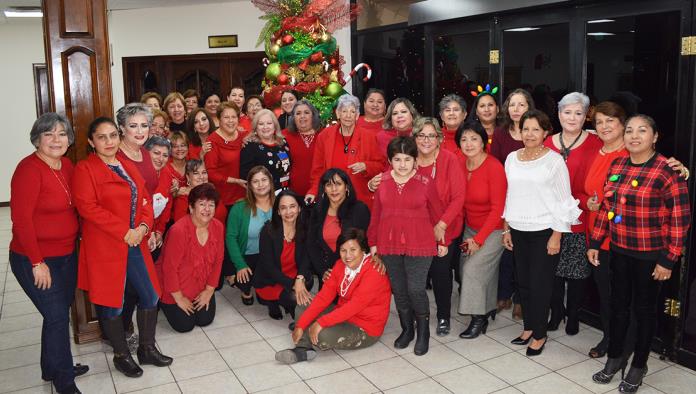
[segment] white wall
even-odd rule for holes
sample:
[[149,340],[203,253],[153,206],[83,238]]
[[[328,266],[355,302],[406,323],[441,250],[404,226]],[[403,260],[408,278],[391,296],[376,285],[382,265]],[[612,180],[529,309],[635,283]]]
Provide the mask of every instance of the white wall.
[[[258,35],[265,22],[257,18],[263,14],[248,1],[235,2],[220,4],[206,4],[187,6],[110,11],[108,20],[110,43],[112,47],[112,79],[114,106],[116,110],[124,104],[122,57],[186,54],[263,51],[263,46],[255,47]],[[350,55],[350,28],[344,28],[334,34],[337,40],[341,53],[347,60],[343,71],[347,73],[352,69]],[[208,35],[227,35],[238,34],[238,47],[208,49],[207,39]]]
[[45,63],[42,22],[40,18],[26,20],[11,20],[0,24],[0,53],[5,54],[0,62],[0,86],[2,90],[0,97],[0,119],[2,119],[2,143],[0,143],[0,202],[8,202],[10,195],[10,180],[18,162],[34,150],[29,140],[29,134],[33,123],[36,119],[36,110],[34,90],[32,63]]

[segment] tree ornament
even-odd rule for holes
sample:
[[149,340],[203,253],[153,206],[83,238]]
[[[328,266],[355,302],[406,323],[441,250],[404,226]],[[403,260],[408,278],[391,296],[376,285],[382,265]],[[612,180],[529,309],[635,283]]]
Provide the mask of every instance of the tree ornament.
[[293,43],[295,39],[294,38],[292,35],[288,34],[287,34],[283,36],[281,40],[283,45],[289,45]]
[[274,63],[270,63],[267,67],[265,73],[266,78],[270,80],[275,81],[281,73],[281,66],[279,63],[275,62]]
[[331,82],[326,86],[325,91],[324,91],[326,95],[333,97],[338,97],[341,93],[343,89],[343,88],[340,83],[336,82]]
[[270,53],[274,56],[276,56],[281,47],[279,44],[275,44],[270,47]]
[[338,61],[335,57],[331,57],[329,61],[329,63],[331,67],[335,67],[338,63]]
[[323,61],[324,57],[322,52],[316,52],[311,55],[310,56],[310,61],[313,63],[320,63]]
[[281,46],[283,43],[281,39],[279,37],[275,42],[276,45]]
[[321,42],[325,43],[330,41],[332,39],[332,35],[329,33],[325,31],[321,34],[320,38],[319,38]]
[[277,82],[281,85],[286,85],[289,83],[289,79],[288,75],[284,74],[280,74],[277,78]]

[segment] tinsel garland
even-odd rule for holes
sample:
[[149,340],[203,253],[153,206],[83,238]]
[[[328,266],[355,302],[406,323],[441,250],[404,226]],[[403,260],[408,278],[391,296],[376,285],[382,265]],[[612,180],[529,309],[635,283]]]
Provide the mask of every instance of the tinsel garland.
[[316,52],[321,52],[326,56],[331,55],[336,49],[336,41],[333,37],[328,42],[315,45],[312,47],[306,47],[303,49],[295,50],[292,45],[288,45],[281,47],[277,54],[277,58],[279,62],[294,65],[298,64]]

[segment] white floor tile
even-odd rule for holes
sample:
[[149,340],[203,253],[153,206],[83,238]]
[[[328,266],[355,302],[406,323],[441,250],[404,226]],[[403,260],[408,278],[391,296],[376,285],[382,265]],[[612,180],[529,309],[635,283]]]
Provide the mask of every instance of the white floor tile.
[[0,371],[0,392],[9,392],[32,387],[45,385],[45,383],[41,378],[41,370],[38,364],[24,366]]
[[180,394],[181,392],[179,386],[175,383],[170,383],[162,385],[148,388],[142,390],[132,391],[127,394]]
[[472,339],[459,339],[456,341],[450,342],[444,345],[449,347],[472,362],[479,362],[500,356],[513,351],[509,348],[486,336],[479,336],[478,338]]
[[377,392],[379,390],[363,376],[354,369],[348,370],[308,380],[305,382],[310,386],[312,390],[318,394],[330,394],[364,394]]
[[566,378],[574,382],[595,393],[601,393],[605,392],[613,387],[617,387],[620,381],[620,373],[614,377],[614,381],[607,385],[598,384],[592,381],[592,375],[603,368],[604,364],[596,360],[588,359],[588,360],[578,363],[557,371],[556,372]]
[[111,356],[107,356],[112,377],[118,393],[125,393],[133,391],[142,390],[151,388],[174,382],[174,378],[169,368],[165,367],[158,367],[150,365],[141,366],[144,371],[142,376],[138,378],[131,378],[127,377],[120,372],[116,370],[112,363]]
[[75,382],[76,386],[84,393],[102,393],[106,394],[111,393],[116,393],[114,383],[111,374],[107,371],[105,372],[76,377]]
[[0,320],[0,333],[4,333],[13,331],[22,330],[28,328],[41,327],[43,323],[43,318],[40,313],[36,312],[17,316],[7,317],[3,316]]
[[514,387],[524,393],[535,394],[557,394],[561,392],[565,394],[579,394],[592,393],[581,386],[574,383],[560,375],[554,373],[550,373],[517,385]]
[[[288,366],[279,364],[275,360],[270,362],[234,369],[233,371],[243,385],[246,390],[251,392],[260,391],[283,386],[292,383],[298,382],[302,379]],[[263,370],[263,373],[258,372]]]
[[550,370],[540,364],[534,362],[532,359],[514,352],[495,358],[477,364],[492,374],[508,383],[508,384],[513,385],[526,381],[551,372]]
[[275,351],[266,341],[261,340],[248,343],[236,345],[218,350],[219,352],[230,368],[234,369],[269,361],[274,359]]
[[392,358],[361,366],[356,369],[360,373],[381,390],[385,390],[403,385],[424,379],[426,375],[404,359],[400,357]]
[[296,382],[284,386],[258,392],[258,393],[269,394],[312,394],[315,392],[304,382]]
[[686,393],[693,393],[696,386],[696,375],[686,373],[683,371],[675,367],[669,367],[658,372],[649,375],[645,377],[644,382],[657,389],[669,394]]
[[40,361],[40,344],[4,350],[0,351],[0,370],[9,369],[34,364],[38,364]]
[[449,390],[455,393],[472,394],[489,393],[506,388],[508,384],[489,373],[477,365],[470,365],[465,367],[434,376],[433,379]]
[[471,362],[446,346],[442,345],[434,345],[431,343],[428,353],[419,357],[412,352],[401,356],[427,375],[432,376],[463,367],[472,363]]
[[377,342],[366,349],[352,350],[337,350],[336,352],[352,366],[355,367],[391,358],[398,356],[393,350],[380,342]]
[[185,380],[224,371],[229,370],[228,366],[216,350],[213,350],[185,356],[177,357],[169,368],[177,381]]
[[[549,340],[541,354],[533,357],[533,361],[542,365],[551,370],[558,370],[574,364],[588,360],[588,356],[582,354],[560,343],[553,340]],[[516,352],[525,356],[526,346]]]
[[281,320],[268,319],[256,321],[249,324],[264,338],[271,338],[279,336],[290,336],[292,332],[288,329],[288,325],[293,321],[288,317],[288,318]]
[[0,336],[0,350],[2,350],[26,346],[40,343],[41,339],[41,327],[34,327],[21,330],[4,333]]
[[305,380],[333,373],[351,368],[351,365],[332,350],[326,351],[318,351],[317,357],[313,360],[308,362],[302,362],[291,365],[291,367],[301,378]]
[[431,394],[443,394],[451,392],[431,378],[426,379],[411,383],[391,389],[385,391],[385,393],[394,394],[426,393]]
[[214,346],[218,349],[251,342],[263,339],[254,328],[248,323],[238,325],[229,326],[211,330],[205,332],[207,336]]
[[178,384],[183,394],[197,394],[220,393],[246,393],[246,391],[231,371],[227,370],[228,371],[220,372],[187,380],[179,381]]
[[203,331],[199,330],[198,331],[186,333],[179,333],[175,336],[170,336],[163,339],[157,337],[157,343],[162,353],[170,357],[176,358],[183,356],[209,351],[215,349],[213,345]]

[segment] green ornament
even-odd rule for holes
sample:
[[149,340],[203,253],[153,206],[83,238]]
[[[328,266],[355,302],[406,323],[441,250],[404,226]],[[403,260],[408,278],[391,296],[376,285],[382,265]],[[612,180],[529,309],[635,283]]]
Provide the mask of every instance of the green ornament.
[[277,78],[281,73],[281,66],[279,63],[275,62],[276,63],[271,63],[267,66],[265,74],[266,78],[270,80],[275,81]]
[[342,85],[340,83],[336,82],[330,82],[326,87],[324,91],[325,94],[331,97],[336,97],[340,95],[343,89]]
[[609,176],[609,181],[614,182],[618,181],[620,179],[620,175],[616,174]]

